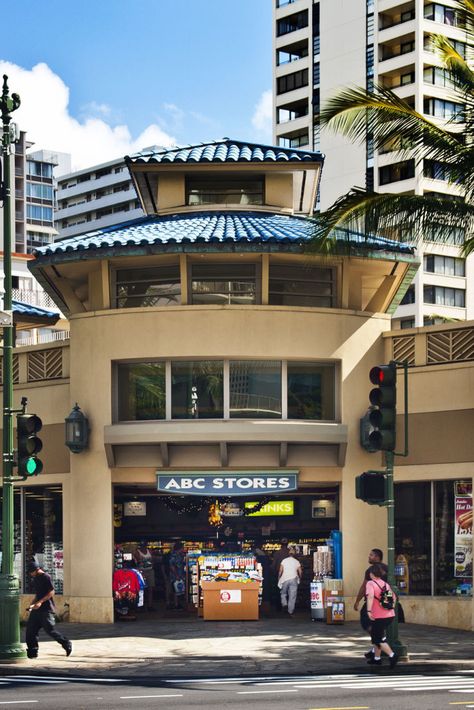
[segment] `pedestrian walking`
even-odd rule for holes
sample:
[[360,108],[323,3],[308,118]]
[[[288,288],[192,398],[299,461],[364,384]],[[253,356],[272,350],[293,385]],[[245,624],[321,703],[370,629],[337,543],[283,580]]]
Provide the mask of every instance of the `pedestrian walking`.
[[302,572],[301,564],[295,557],[296,550],[292,545],[288,549],[288,556],[281,561],[279,571],[278,586],[280,590],[282,610],[287,610],[290,617],[292,617],[294,612],[297,594]]
[[26,628],[27,657],[31,659],[38,657],[39,639],[39,631],[42,629],[62,646],[68,657],[72,651],[72,642],[55,629],[55,607],[53,599],[55,593],[50,575],[45,572],[35,560],[28,564],[27,571],[32,576],[35,595],[34,599],[29,608],[29,615]]
[[[364,603],[360,610],[360,623],[363,629],[370,635],[371,631],[371,623],[367,613],[367,605],[365,599],[366,589],[366,585],[370,578],[370,566],[374,564],[380,564],[382,571],[382,580],[386,582],[388,575],[388,567],[382,562],[383,558],[383,551],[377,547],[370,550],[368,557],[369,568],[367,568],[364,574],[364,578],[359,589],[354,605],[354,610],[358,612],[360,601],[364,598]],[[368,659],[374,658],[374,650],[372,647],[364,656]]]
[[383,569],[380,564],[374,564],[369,569],[370,580],[366,584],[367,613],[371,623],[371,639],[374,646],[374,657],[367,661],[368,664],[381,666],[382,661],[381,656],[382,651],[389,656],[389,660],[390,668],[394,668],[398,661],[398,657],[387,642],[386,632],[388,627],[393,621],[395,613],[396,596],[388,583],[382,579]]

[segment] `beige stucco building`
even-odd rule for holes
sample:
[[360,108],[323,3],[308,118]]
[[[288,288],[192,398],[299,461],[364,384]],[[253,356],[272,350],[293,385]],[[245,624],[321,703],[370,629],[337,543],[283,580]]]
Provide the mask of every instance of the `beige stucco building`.
[[[468,577],[456,578],[454,538],[455,481],[467,492],[472,484],[474,452],[472,443],[474,328],[471,323],[390,332],[390,319],[419,265],[410,247],[385,240],[340,235],[348,252],[332,256],[309,255],[307,247],[323,157],[318,153],[271,148],[224,139],[215,143],[135,156],[126,160],[148,217],[66,240],[37,251],[30,270],[70,320],[71,342],[17,349],[15,398],[29,396],[29,409],[43,418],[44,473],[17,488],[17,567],[20,577],[26,556],[36,554],[54,569],[57,590],[70,605],[70,620],[96,622],[113,621],[112,580],[115,544],[127,550],[144,538],[160,552],[176,538],[201,547],[218,543],[217,530],[208,524],[206,508],[190,510],[184,498],[178,515],[156,476],[183,477],[192,482],[209,471],[239,486],[254,478],[278,481],[290,472],[297,480],[296,490],[268,497],[294,501],[292,518],[229,518],[225,524],[229,539],[241,544],[262,536],[270,548],[285,536],[311,550],[335,529],[342,530],[344,586],[349,617],[370,547],[386,548],[386,509],[363,503],[355,498],[355,479],[362,471],[382,467],[381,454],[364,451],[359,440],[360,419],[368,409],[369,368],[392,359],[409,361],[410,456],[396,459],[398,552],[406,555],[412,576],[405,578],[405,611],[410,621],[473,628],[473,602]],[[76,401],[89,418],[90,438],[87,450],[71,455],[64,444],[64,419]],[[126,515],[126,504],[137,502],[140,516]],[[262,498],[252,489],[252,501]]]

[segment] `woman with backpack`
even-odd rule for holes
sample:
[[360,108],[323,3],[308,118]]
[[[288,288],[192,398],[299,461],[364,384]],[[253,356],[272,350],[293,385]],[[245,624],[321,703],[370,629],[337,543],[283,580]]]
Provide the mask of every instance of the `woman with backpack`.
[[371,637],[374,648],[374,657],[368,661],[368,664],[380,666],[382,662],[381,657],[382,651],[389,656],[389,660],[390,668],[394,668],[397,663],[398,658],[387,642],[386,635],[387,627],[392,623],[395,613],[396,596],[388,583],[382,580],[383,570],[380,564],[375,563],[368,570],[370,578],[366,585],[366,595],[368,616],[371,622]]

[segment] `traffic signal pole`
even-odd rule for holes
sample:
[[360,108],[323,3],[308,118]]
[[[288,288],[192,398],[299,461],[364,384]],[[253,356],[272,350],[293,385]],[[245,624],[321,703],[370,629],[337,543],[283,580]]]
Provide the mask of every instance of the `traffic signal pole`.
[[[390,585],[395,591],[397,598],[399,602],[399,592],[396,587],[395,574],[395,511],[394,488],[394,453],[388,450],[385,455],[387,482],[387,499],[386,503],[387,515],[387,551],[388,581]],[[394,619],[387,629],[387,636],[388,642],[394,652],[402,659],[408,659],[408,648],[399,640],[398,617],[398,602],[397,602]]]
[[12,661],[26,657],[20,642],[19,607],[20,598],[19,579],[13,572],[14,550],[14,502],[13,479],[14,457],[13,434],[13,375],[12,371],[13,345],[11,243],[11,183],[10,170],[11,138],[10,131],[11,113],[19,107],[21,101],[15,93],[10,98],[8,91],[7,76],[4,75],[0,107],[2,119],[2,152],[3,174],[2,188],[3,212],[3,222],[4,304],[4,311],[11,314],[10,322],[3,327],[3,470],[2,541],[2,563],[0,577],[0,661]]

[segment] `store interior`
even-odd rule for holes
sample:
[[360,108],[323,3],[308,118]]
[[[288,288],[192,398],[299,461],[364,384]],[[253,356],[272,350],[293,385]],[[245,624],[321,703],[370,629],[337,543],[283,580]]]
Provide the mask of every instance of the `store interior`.
[[[243,573],[260,575],[263,579],[260,592],[260,619],[281,613],[277,582],[278,560],[283,540],[296,547],[296,556],[302,567],[302,578],[299,586],[296,608],[298,613],[310,613],[310,584],[314,576],[314,552],[331,542],[331,532],[339,529],[339,492],[337,486],[313,488],[278,496],[235,497],[218,499],[198,496],[164,495],[146,487],[116,486],[114,492],[114,574],[120,577],[123,569],[138,568],[153,584],[153,588],[143,590],[142,604],[125,613],[128,617],[149,615],[176,618],[201,615],[200,581],[202,575],[225,569],[234,574]],[[182,543],[185,568],[185,593],[176,596],[170,562],[178,544]]]

